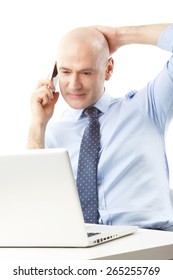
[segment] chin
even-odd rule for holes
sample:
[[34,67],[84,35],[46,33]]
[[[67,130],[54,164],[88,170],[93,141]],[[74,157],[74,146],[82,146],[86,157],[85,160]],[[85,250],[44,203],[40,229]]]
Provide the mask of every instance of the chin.
[[74,104],[72,105],[73,104],[68,104],[72,109],[76,109],[81,110],[87,108],[89,106],[75,106]]
[[76,102],[67,102],[70,107],[74,109],[84,109],[92,105],[89,104],[89,105],[85,103],[81,103],[80,101],[80,103]]

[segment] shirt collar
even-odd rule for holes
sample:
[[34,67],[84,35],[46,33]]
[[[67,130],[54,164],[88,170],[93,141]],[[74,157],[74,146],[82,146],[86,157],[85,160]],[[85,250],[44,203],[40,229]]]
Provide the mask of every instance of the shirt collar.
[[[99,99],[93,106],[99,109],[103,114],[107,112],[109,108],[111,101],[111,97],[108,91],[106,90],[105,89],[104,93]],[[76,120],[80,119],[80,118],[82,115],[84,109],[75,109],[71,108],[72,114],[73,112],[74,117]]]

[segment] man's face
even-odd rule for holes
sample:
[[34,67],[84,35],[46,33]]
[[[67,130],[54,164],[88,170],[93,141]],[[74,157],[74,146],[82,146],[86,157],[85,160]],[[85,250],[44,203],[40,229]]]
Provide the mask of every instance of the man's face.
[[106,69],[106,63],[104,63],[102,57],[95,51],[90,46],[71,44],[71,45],[63,47],[58,58],[57,64],[60,90],[63,97],[70,107],[77,109],[82,109],[90,106],[94,104],[101,96],[103,94]]

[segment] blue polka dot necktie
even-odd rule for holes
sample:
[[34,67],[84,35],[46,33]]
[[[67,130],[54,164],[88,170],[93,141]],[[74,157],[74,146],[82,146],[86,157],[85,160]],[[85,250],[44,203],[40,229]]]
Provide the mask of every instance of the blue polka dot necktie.
[[99,219],[98,210],[98,205],[97,182],[97,176],[98,154],[100,146],[100,127],[98,117],[100,111],[96,107],[92,107],[84,110],[83,114],[88,115],[89,123],[85,129],[81,143],[79,155],[78,167],[77,176],[77,185],[81,204],[85,222],[88,223],[98,223],[98,217]]

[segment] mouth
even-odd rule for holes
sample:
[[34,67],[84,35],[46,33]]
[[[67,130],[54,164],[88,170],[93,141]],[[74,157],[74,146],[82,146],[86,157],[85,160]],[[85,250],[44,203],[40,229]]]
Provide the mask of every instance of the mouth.
[[73,99],[80,99],[84,98],[86,94],[84,93],[68,93],[68,96]]

